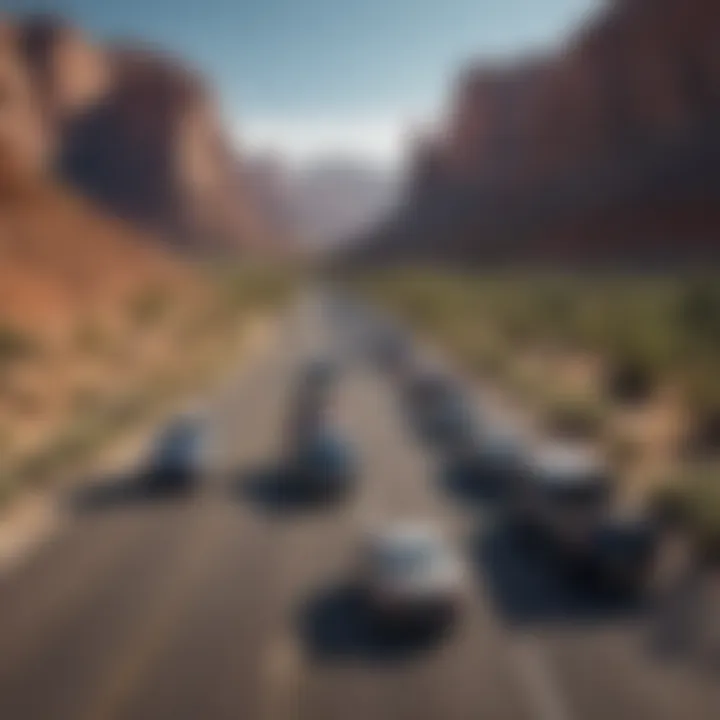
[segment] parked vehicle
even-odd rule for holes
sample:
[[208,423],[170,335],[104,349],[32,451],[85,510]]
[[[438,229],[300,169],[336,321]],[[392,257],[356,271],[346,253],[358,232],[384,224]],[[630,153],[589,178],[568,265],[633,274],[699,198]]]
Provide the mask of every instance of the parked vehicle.
[[595,552],[594,563],[594,578],[602,588],[614,594],[634,598],[642,597],[649,588],[655,566],[660,536],[659,527],[650,517],[634,514],[617,514],[607,518],[598,529],[594,541]]
[[458,384],[441,372],[432,370],[418,370],[406,380],[403,390],[405,406],[410,421],[420,437],[428,442],[445,447],[458,443],[477,429],[478,419],[471,402]]
[[308,363],[306,367],[301,372],[294,391],[294,395],[290,400],[290,410],[286,430],[286,442],[287,452],[291,454],[295,453],[317,435],[320,430],[327,422],[327,416],[331,401],[331,391],[337,369],[331,361],[326,359],[317,359]]
[[507,428],[495,429],[488,427],[477,432],[468,431],[458,437],[448,450],[448,463],[450,471],[467,485],[481,489],[487,494],[499,497],[510,491],[515,483],[519,483],[522,474],[528,472],[529,461],[526,445],[519,433]]
[[404,373],[411,363],[413,351],[412,344],[405,332],[389,324],[383,324],[375,329],[372,345],[372,352],[378,366],[384,371],[396,376],[400,376]]
[[335,498],[348,494],[354,486],[357,478],[357,462],[349,442],[337,432],[327,428],[319,428],[315,434],[306,438],[304,443],[289,460],[288,481],[296,492],[319,498]]
[[200,474],[200,432],[197,422],[189,418],[179,418],[167,426],[156,440],[147,463],[145,479],[149,491],[158,491],[177,492],[190,490],[196,482]]
[[372,533],[367,539],[361,550],[360,581],[374,619],[384,627],[395,629],[424,626],[428,624],[450,622],[461,607],[464,593],[464,572],[461,564],[449,545],[434,526],[414,523],[397,525]]
[[591,453],[567,447],[555,447],[541,451],[531,459],[527,472],[518,475],[511,491],[509,505],[510,518],[517,529],[541,543],[560,562],[569,569],[584,573],[594,566],[598,531],[608,516],[612,492],[611,478],[603,463]]

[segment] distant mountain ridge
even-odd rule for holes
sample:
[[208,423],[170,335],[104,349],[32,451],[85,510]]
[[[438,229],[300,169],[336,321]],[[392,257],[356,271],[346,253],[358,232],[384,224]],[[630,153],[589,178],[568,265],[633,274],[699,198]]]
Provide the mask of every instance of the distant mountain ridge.
[[720,257],[720,47],[717,41],[720,5],[714,0],[614,0],[555,52],[506,65],[469,67],[460,77],[443,135],[418,147],[405,205],[394,218],[356,250],[357,259],[423,257],[438,259],[511,262],[529,260],[553,263],[567,261],[660,263]]
[[397,204],[398,184],[395,171],[359,159],[339,156],[318,159],[298,167],[291,167],[279,157],[266,156],[251,159],[247,165],[249,184],[253,191],[254,202],[279,223],[276,234],[293,238],[292,243],[308,254],[337,250],[355,236],[370,229]]
[[233,148],[221,120],[217,102],[203,79],[179,62],[153,50],[105,45],[89,40],[80,30],[56,18],[0,19],[0,143],[24,172],[46,174],[49,169],[111,212],[165,237],[169,244],[197,253],[261,251],[271,242],[262,218],[249,199],[241,159]]

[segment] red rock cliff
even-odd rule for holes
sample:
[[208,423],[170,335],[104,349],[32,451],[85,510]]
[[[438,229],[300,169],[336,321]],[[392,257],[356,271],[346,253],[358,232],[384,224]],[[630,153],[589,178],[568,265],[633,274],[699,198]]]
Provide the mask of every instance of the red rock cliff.
[[[423,178],[414,177],[409,186],[423,189],[421,197],[409,202],[397,225],[422,237],[416,245],[432,249],[435,255],[485,258],[503,253],[509,258],[640,258],[719,255],[720,243],[720,51],[716,30],[720,27],[720,4],[715,0],[614,0],[555,52],[503,66],[474,66],[465,71],[458,82],[444,133],[432,151],[432,192]],[[390,248],[386,227],[382,242]],[[443,238],[442,244],[432,242],[432,236]]]
[[175,60],[154,51],[109,47],[93,42],[75,28],[55,19],[44,18],[13,22],[7,20],[0,25],[0,139],[13,148],[19,164],[43,173],[51,169],[115,214],[163,234],[170,242],[193,251],[207,252],[255,249],[266,239],[262,223],[254,210],[237,171],[239,160],[221,121],[218,105],[204,80]]

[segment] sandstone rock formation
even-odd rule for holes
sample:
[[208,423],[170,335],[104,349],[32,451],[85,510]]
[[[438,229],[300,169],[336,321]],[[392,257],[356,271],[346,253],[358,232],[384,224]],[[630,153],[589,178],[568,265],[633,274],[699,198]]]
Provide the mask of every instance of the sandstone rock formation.
[[370,238],[366,254],[402,255],[407,247],[420,248],[434,257],[519,260],[627,260],[645,262],[720,256],[720,212],[720,46],[717,41],[720,6],[715,0],[613,0],[554,53],[522,60],[511,65],[471,67],[460,77],[443,135],[425,153],[410,184],[415,190],[394,223],[395,233],[385,227],[382,238]]
[[117,215],[164,235],[169,242],[195,252],[230,252],[257,248],[266,240],[262,223],[250,203],[238,167],[239,160],[224,130],[217,103],[204,80],[178,62],[155,51],[100,45],[58,19],[41,18],[0,23],[0,141],[13,150],[14,159],[25,169],[42,173],[51,170]]

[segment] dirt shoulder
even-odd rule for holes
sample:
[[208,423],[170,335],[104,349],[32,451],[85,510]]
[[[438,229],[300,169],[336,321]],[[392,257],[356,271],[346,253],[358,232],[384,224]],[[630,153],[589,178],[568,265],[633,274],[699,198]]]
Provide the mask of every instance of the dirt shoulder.
[[222,360],[211,364],[171,396],[162,398],[139,419],[110,433],[84,456],[56,469],[51,479],[40,487],[19,488],[0,510],[0,575],[8,571],[34,548],[52,536],[66,521],[60,496],[83,478],[90,476],[106,476],[116,474],[136,464],[146,450],[151,439],[157,431],[169,418],[189,405],[197,405],[211,391],[218,378],[226,379],[229,373],[242,374],[262,358],[278,334],[280,321],[278,317],[259,315],[249,321],[245,320]]

